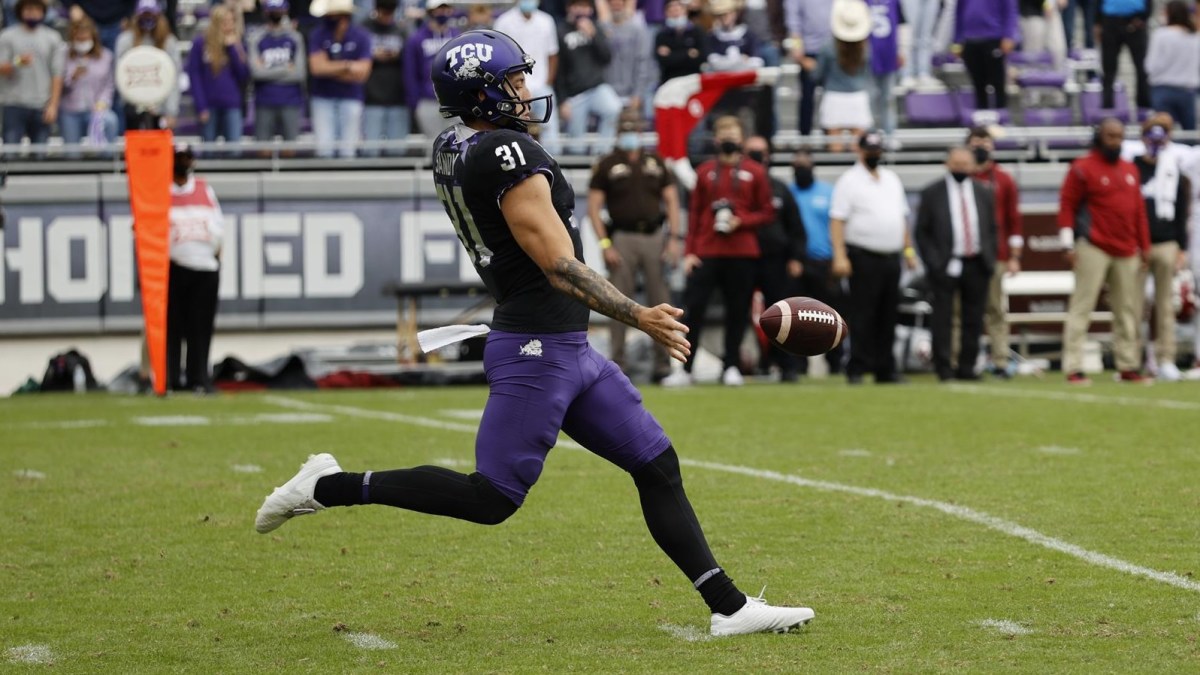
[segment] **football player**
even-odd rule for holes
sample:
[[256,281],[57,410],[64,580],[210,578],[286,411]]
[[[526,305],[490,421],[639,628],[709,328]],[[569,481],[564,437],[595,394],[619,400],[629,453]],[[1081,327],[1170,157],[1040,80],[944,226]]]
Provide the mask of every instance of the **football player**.
[[454,37],[440,49],[431,72],[442,115],[463,120],[442,132],[432,147],[436,191],[475,267],[497,304],[483,359],[490,392],[476,440],[476,471],[468,475],[435,466],[359,473],[344,472],[330,454],[313,455],[293,478],[269,495],[257,515],[256,530],[266,534],[293,518],[335,506],[381,504],[484,524],[499,524],[515,513],[538,478],[561,429],[592,452],[630,473],[639,493],[645,519],[655,541],[692,582],[712,611],[710,630],[716,636],[770,631],[783,632],[813,619],[812,609],[770,606],[760,598],[746,598],[716,562],[685,493],[677,454],[661,426],[642,405],[639,393],[618,367],[589,346],[586,333],[590,309],[644,331],[682,362],[690,352],[680,310],[666,304],[646,308],[623,295],[602,276],[583,263],[580,231],[572,216],[576,196],[555,160],[525,132],[531,120],[532,105],[551,107],[549,97],[533,99],[524,81],[535,63],[513,39],[495,30],[476,30]]

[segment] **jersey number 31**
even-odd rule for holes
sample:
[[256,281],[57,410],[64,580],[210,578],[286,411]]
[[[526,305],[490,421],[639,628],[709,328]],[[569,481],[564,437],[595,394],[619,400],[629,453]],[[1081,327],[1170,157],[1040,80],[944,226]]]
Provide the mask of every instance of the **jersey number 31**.
[[[498,146],[494,154],[502,159],[500,166],[502,170],[509,171],[515,168],[519,163],[522,167],[527,164],[522,150],[517,142],[513,142],[509,144]],[[513,153],[515,150],[515,159]]]

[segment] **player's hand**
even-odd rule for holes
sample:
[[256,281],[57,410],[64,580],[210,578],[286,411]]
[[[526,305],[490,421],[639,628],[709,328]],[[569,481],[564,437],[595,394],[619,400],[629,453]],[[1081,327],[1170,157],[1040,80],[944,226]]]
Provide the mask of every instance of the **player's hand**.
[[696,269],[702,266],[702,262],[700,258],[693,254],[689,254],[684,257],[683,263],[685,275],[690,275]]
[[803,273],[803,265],[801,261],[793,259],[787,262],[787,275],[793,279],[801,277]]
[[607,269],[613,270],[619,267],[622,263],[622,258],[619,252],[615,248],[610,246],[609,248],[603,250],[603,257]]
[[662,254],[662,260],[667,264],[672,267],[678,266],[682,257],[682,241],[675,238],[670,238],[667,243]]
[[852,274],[852,267],[848,257],[843,254],[839,254],[834,257],[831,267],[832,274],[837,278],[849,278]]
[[666,348],[671,357],[682,362],[686,361],[691,352],[690,344],[684,336],[688,331],[688,327],[677,320],[685,314],[683,310],[665,303],[652,307],[644,307],[636,312],[637,327],[657,342]]
[[1018,259],[1010,257],[1006,263],[1006,275],[1010,277],[1016,276],[1020,271],[1020,262]]

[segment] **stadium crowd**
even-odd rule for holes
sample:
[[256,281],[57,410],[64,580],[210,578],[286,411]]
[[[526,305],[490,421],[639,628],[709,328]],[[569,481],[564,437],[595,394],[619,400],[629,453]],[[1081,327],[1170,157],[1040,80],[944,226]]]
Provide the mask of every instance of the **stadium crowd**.
[[[1090,125],[1107,111],[1129,118],[1151,109],[1170,112],[1181,129],[1195,129],[1195,95],[1200,86],[1200,43],[1189,2],[1144,0],[518,0],[514,5],[430,0],[189,0],[6,0],[0,50],[0,93],[6,143],[43,142],[56,130],[66,143],[112,141],[129,116],[113,90],[113,66],[131,47],[149,44],[171,53],[184,77],[160,112],[168,126],[211,140],[239,141],[246,132],[260,140],[295,139],[310,125],[321,155],[352,156],[359,141],[404,140],[414,129],[429,137],[443,125],[427,76],[431,56],[449,38],[471,28],[493,26],[515,37],[539,63],[531,81],[535,96],[555,92],[557,104],[540,135],[549,150],[558,152],[562,133],[569,153],[605,152],[613,146],[619,112],[630,107],[647,119],[653,116],[652,98],[660,82],[691,73],[734,71],[791,63],[799,64],[798,131],[807,136],[817,127],[833,135],[879,127],[889,138],[900,123],[897,101],[904,101],[906,125],[929,124],[914,93],[945,93],[948,73],[966,73],[974,97],[954,104],[968,124],[982,110],[1004,123],[1037,101],[1008,101],[1013,84],[1024,90],[1063,88],[1069,67],[1087,67],[1100,93],[1095,108],[1080,115]],[[754,133],[772,137],[778,118],[772,87],[752,87],[726,95],[723,110],[750,109]],[[1135,90],[1132,108],[1117,80],[1119,54],[1124,47],[1130,52]],[[1025,118],[1071,124],[1076,116],[1046,113]],[[581,137],[594,128],[596,147],[588,148]],[[945,104],[951,98],[932,98],[929,105]]]

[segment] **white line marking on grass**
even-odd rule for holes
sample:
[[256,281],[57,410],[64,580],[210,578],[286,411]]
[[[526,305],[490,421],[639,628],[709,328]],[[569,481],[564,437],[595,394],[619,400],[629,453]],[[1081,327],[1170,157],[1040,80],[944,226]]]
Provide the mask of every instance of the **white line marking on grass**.
[[52,663],[54,659],[54,655],[48,645],[41,645],[29,644],[10,648],[7,651],[7,655],[10,662],[24,664],[48,664]]
[[980,627],[998,632],[1005,635],[1025,635],[1033,633],[1034,631],[1010,620],[987,619],[976,622]]
[[228,423],[243,424],[250,424],[269,423],[282,424],[305,423],[325,423],[333,421],[333,417],[327,414],[313,413],[262,413],[247,417],[237,417],[228,419]]
[[357,647],[366,650],[388,650],[397,648],[396,644],[379,636],[367,633],[349,632],[341,634],[344,639]]
[[38,429],[76,429],[100,427],[108,425],[109,421],[101,419],[83,419],[79,420],[39,421],[23,423],[15,426]]
[[1045,446],[1040,446],[1034,449],[1038,452],[1051,455],[1076,455],[1081,454],[1081,450],[1077,448],[1052,445]]
[[435,465],[450,467],[470,467],[474,465],[474,462],[468,460],[453,458],[439,458],[432,460]]
[[14,476],[18,478],[30,480],[43,480],[46,478],[46,474],[40,471],[29,469],[19,469],[14,472]]
[[210,418],[202,416],[193,416],[176,415],[172,416],[145,416],[133,417],[131,421],[136,425],[153,427],[168,426],[204,426],[210,424]]
[[713,636],[709,633],[703,631],[693,626],[681,626],[673,624],[661,624],[658,628],[676,638],[689,642],[701,642],[711,640]]
[[870,451],[863,449],[858,449],[855,448],[851,449],[844,449],[837,452],[838,455],[844,457],[868,457],[872,455]]
[[1121,396],[1107,396],[1074,392],[1064,392],[1033,389],[1016,389],[970,385],[949,385],[950,390],[964,393],[1023,398],[1037,398],[1060,401],[1097,404],[1106,404],[1128,406],[1139,406],[1192,411],[1200,410],[1200,402]]
[[[912,496],[901,495],[877,489],[811,479],[748,467],[696,460],[680,459],[682,465],[784,483],[829,492],[838,492],[929,508],[1076,558],[1089,564],[1136,576],[1143,577],[1189,591],[1200,592],[1200,583],[1174,573],[1155,570],[1081,547],[986,513],[955,504]],[[321,406],[280,396],[265,396],[263,400],[283,406],[304,409],[321,409],[354,417],[401,422],[442,429],[474,433],[478,430],[472,426],[453,424],[431,419],[346,406]],[[559,439],[557,447],[582,449],[580,445],[567,439]]]
[[253,464],[235,464],[230,466],[234,472],[251,474],[260,473],[264,470],[261,466]]
[[438,411],[442,416],[471,421],[478,421],[482,419],[483,409],[445,409]]

